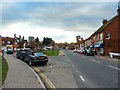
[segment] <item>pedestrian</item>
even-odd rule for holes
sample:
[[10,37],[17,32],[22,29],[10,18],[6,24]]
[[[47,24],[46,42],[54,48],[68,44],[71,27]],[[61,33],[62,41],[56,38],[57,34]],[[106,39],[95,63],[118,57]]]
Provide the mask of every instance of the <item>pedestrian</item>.
[[100,50],[98,53],[98,56],[100,56]]
[[84,55],[87,55],[87,50],[85,48],[85,52]]

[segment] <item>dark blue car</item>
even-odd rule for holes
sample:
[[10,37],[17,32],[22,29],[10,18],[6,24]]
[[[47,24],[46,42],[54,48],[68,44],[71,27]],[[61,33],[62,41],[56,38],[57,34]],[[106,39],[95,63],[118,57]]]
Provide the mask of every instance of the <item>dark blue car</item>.
[[26,54],[25,61],[26,62],[31,66],[35,64],[42,64],[46,65],[48,61],[48,56],[43,53],[39,52],[33,52],[29,53],[27,56]]

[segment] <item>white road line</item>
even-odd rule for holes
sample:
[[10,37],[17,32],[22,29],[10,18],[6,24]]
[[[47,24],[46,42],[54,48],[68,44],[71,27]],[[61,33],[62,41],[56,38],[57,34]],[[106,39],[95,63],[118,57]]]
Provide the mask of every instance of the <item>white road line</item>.
[[119,68],[109,65],[108,66],[115,69],[120,70]]
[[73,63],[72,66],[74,66]]
[[96,62],[97,63],[102,63],[99,61],[97,61],[93,59],[89,59],[92,61]]
[[76,72],[78,72],[77,70]]
[[81,81],[85,81],[83,77],[81,75],[80,78],[83,80]]
[[70,60],[66,55],[65,53],[65,55],[68,61],[70,61]]

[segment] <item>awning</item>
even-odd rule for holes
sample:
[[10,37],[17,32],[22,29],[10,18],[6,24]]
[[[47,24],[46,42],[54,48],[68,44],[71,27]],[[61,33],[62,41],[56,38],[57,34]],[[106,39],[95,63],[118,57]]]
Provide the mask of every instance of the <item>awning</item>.
[[94,45],[90,45],[90,48],[94,47]]
[[94,44],[94,47],[103,47],[105,45],[102,43],[98,43]]

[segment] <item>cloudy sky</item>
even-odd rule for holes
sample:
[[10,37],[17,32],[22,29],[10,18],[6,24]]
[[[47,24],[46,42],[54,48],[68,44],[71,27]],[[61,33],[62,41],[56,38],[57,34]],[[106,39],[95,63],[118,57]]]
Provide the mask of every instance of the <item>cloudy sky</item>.
[[29,36],[39,37],[40,40],[43,40],[43,37],[48,37],[52,38],[56,42],[75,42],[76,40],[76,36],[79,35],[83,37],[84,39],[88,37],[102,25],[102,20],[105,19],[110,19],[116,15],[117,15],[117,8],[118,2],[6,2],[8,1],[0,3],[0,4],[2,23],[0,26],[0,35],[5,36],[13,37],[14,33],[15,34],[18,36],[20,35],[25,37],[26,40]]

